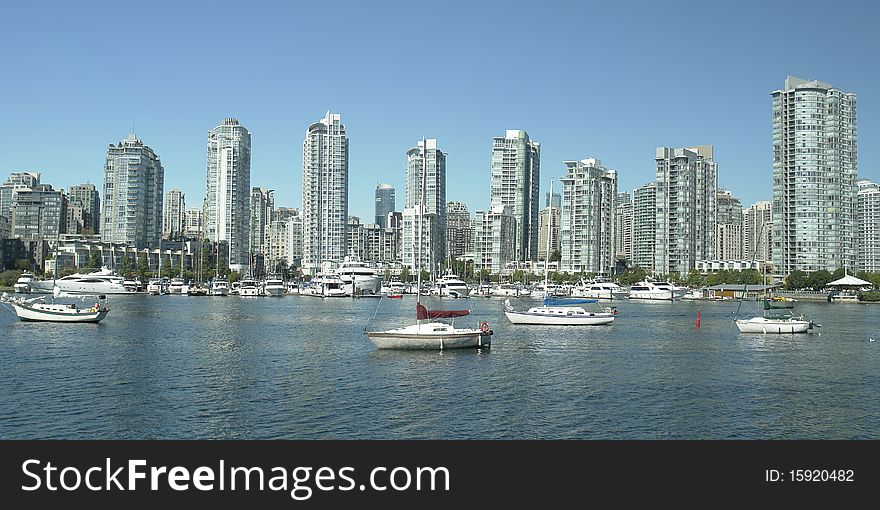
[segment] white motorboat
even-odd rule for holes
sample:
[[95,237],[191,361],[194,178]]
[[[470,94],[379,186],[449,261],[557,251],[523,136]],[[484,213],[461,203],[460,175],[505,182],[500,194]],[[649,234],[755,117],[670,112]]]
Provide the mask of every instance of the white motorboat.
[[561,285],[548,283],[535,286],[530,292],[530,297],[536,299],[543,299],[549,297],[562,297],[567,295],[565,288]]
[[666,282],[655,282],[648,280],[631,285],[628,295],[628,299],[637,299],[656,300],[673,301],[675,294],[672,285]]
[[230,293],[230,289],[228,280],[224,277],[217,276],[211,281],[210,295],[215,296],[226,296]]
[[625,290],[614,282],[600,281],[585,283],[573,289],[571,296],[574,297],[598,299],[619,299],[625,297],[627,294]]
[[180,295],[184,294],[183,290],[186,285],[184,278],[172,278],[168,287],[168,294],[176,294]]
[[249,277],[245,277],[240,281],[239,292],[239,296],[244,297],[257,297],[263,294],[262,293],[257,281]]
[[445,275],[435,282],[435,286],[432,290],[432,294],[441,296],[442,297],[453,297],[457,298],[462,297],[468,297],[470,292],[469,288],[466,283],[449,270]]
[[270,274],[263,284],[265,295],[270,296],[283,296],[286,291],[286,285],[282,278],[276,274]]
[[124,279],[122,283],[127,290],[131,292],[138,292],[144,287],[141,281],[137,279]]
[[35,276],[32,272],[26,271],[22,273],[13,286],[14,292],[17,293],[31,293],[31,283],[37,280]]
[[482,297],[491,297],[492,286],[485,284],[481,284],[470,290],[469,295],[473,297],[479,296]]
[[36,281],[31,283],[32,292],[52,293],[55,285],[64,293],[97,295],[104,294],[129,294],[134,293],[134,289],[128,288],[123,284],[124,279],[106,268],[89,273],[77,273],[54,280]]
[[161,278],[153,278],[148,281],[147,290],[148,294],[153,295],[162,295],[167,293],[167,281]]
[[510,304],[509,300],[505,300],[504,309],[505,314],[512,324],[543,325],[607,325],[613,322],[618,312],[613,308],[606,308],[601,311],[588,311],[576,304],[597,303],[595,299],[574,299],[570,300],[546,298],[543,306],[533,307],[523,312],[515,311]]
[[343,285],[343,291],[348,295],[379,295],[382,287],[382,278],[371,268],[354,255],[346,256],[342,263],[334,272],[335,276],[339,278]]
[[[46,296],[41,296],[29,299],[13,297],[5,293],[2,296],[2,302],[9,306],[21,321],[60,322],[71,323],[90,322],[94,323],[101,321],[107,316],[109,309],[104,303],[104,295],[95,298],[94,304],[80,306],[76,299],[69,302],[58,302],[57,298],[51,303],[45,302]],[[78,296],[80,302],[85,303],[85,298],[90,296]],[[64,295],[58,291],[55,296]],[[68,295],[64,297],[72,297]]]
[[491,288],[490,295],[494,297],[520,297],[520,289],[518,285],[512,284],[500,284]]

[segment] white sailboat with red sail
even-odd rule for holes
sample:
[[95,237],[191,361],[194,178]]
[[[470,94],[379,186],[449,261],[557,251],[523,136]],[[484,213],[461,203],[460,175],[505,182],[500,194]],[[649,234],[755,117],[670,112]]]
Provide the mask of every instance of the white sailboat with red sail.
[[[477,348],[490,346],[493,333],[486,322],[482,322],[478,328],[455,328],[454,318],[470,315],[470,310],[429,310],[421,304],[421,292],[416,292],[416,323],[399,328],[379,331],[369,331],[365,327],[365,333],[377,348],[384,349],[441,350],[459,348]],[[418,232],[416,238],[417,289],[421,289],[421,266],[422,220],[424,216],[424,197],[426,168],[423,164],[419,205]],[[453,319],[449,323],[436,320],[438,319]]]

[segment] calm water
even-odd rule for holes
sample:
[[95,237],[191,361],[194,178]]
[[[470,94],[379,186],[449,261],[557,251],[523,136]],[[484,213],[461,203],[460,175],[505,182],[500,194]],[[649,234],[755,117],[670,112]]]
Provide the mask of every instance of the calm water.
[[[495,331],[492,348],[479,351],[414,352],[377,351],[361,331],[377,309],[378,300],[327,300],[292,296],[281,298],[195,298],[176,296],[110,296],[111,313],[102,324],[64,325],[20,322],[5,309],[0,317],[0,438],[503,438],[879,438],[880,408],[880,305],[800,303],[799,309],[821,325],[821,334],[764,336],[739,334],[731,321],[736,302],[618,303],[621,314],[612,326],[575,328],[510,326],[497,299],[444,300],[443,307],[471,307],[475,313],[460,325],[487,320]],[[377,326],[396,326],[413,316],[414,296],[381,302],[375,322]],[[695,329],[696,308],[701,308],[701,329]]]

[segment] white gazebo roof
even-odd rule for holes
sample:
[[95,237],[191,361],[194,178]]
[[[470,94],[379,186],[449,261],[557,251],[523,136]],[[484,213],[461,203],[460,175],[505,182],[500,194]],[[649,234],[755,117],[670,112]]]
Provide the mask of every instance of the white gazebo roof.
[[831,286],[869,286],[873,285],[872,283],[864,280],[862,280],[850,275],[848,275],[842,278],[831,282],[826,285]]

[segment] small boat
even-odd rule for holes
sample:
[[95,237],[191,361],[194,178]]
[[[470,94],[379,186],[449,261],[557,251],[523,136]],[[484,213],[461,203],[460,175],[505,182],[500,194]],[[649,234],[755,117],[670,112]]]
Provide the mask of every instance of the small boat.
[[239,296],[244,297],[254,297],[261,296],[262,294],[261,290],[257,283],[254,279],[249,277],[245,277],[240,281],[239,292]]
[[37,281],[35,276],[32,272],[24,271],[17,280],[13,287],[15,293],[31,293],[31,282]]
[[432,294],[441,296],[442,297],[452,297],[456,298],[467,297],[469,296],[470,291],[466,283],[462,280],[450,270],[447,270],[447,273],[437,281],[435,286],[432,290]]
[[603,299],[618,299],[626,296],[626,291],[621,287],[613,282],[601,281],[594,281],[592,282],[582,282],[579,286],[572,290],[571,296],[580,298]]
[[421,303],[417,303],[417,320],[416,324],[394,329],[379,331],[369,331],[365,329],[365,333],[374,345],[380,349],[425,350],[490,347],[493,333],[486,322],[481,323],[480,328],[456,328],[453,324],[435,321],[429,322],[430,319],[453,318],[469,315],[469,310],[427,310]]
[[270,296],[283,296],[286,291],[286,286],[282,278],[277,274],[272,273],[266,280],[263,285],[265,295]]
[[504,307],[505,314],[512,324],[529,325],[605,325],[610,324],[614,321],[617,311],[615,307],[608,307],[599,312],[586,310],[582,307],[574,305],[598,302],[594,299],[561,299],[545,298],[543,306],[533,307],[524,312],[515,311],[510,304],[509,300],[505,300]]
[[104,302],[105,296],[99,295],[94,303],[88,306],[81,306],[76,301],[85,302],[85,298],[90,296],[75,296],[79,298],[68,302],[58,302],[57,297],[74,297],[56,292],[52,303],[45,302],[46,295],[30,299],[12,297],[5,293],[0,297],[0,301],[9,306],[21,321],[48,322],[64,322],[69,323],[90,322],[95,323],[101,321],[107,316],[109,309]]
[[401,294],[387,294],[386,297],[390,299],[402,299],[403,295]]
[[228,280],[224,277],[217,276],[212,280],[211,285],[211,292],[210,292],[212,296],[227,296],[230,292],[229,284]]
[[172,279],[168,287],[168,294],[184,294],[183,290],[186,286],[184,278],[172,278]]
[[630,291],[628,295],[628,299],[638,299],[655,300],[672,301],[675,296],[675,292],[673,286],[666,282],[654,282],[646,279],[646,281],[638,282],[630,287]]
[[806,333],[818,326],[811,321],[806,319],[803,314],[797,315],[793,312],[794,303],[787,301],[776,301],[764,298],[762,315],[744,319],[736,319],[735,323],[741,333],[779,334]]
[[167,280],[160,278],[153,278],[148,281],[147,290],[148,294],[153,295],[161,295],[167,293]]

